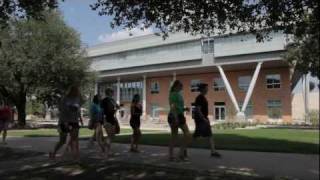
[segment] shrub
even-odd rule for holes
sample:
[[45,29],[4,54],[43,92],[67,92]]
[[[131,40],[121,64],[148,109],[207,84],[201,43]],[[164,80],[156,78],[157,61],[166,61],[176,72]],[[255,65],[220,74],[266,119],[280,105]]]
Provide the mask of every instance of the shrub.
[[319,111],[317,110],[311,110],[309,114],[310,121],[312,125],[319,125]]

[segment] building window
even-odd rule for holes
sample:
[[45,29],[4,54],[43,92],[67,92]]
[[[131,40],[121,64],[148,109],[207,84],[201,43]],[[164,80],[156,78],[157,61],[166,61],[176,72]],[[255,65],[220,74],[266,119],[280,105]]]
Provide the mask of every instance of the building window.
[[203,54],[213,54],[214,52],[214,39],[212,38],[206,38],[208,39],[203,39],[202,42],[202,50]]
[[[248,103],[244,113],[245,113],[246,118],[248,119],[252,119],[253,111],[253,105],[251,101],[248,102],[250,103]],[[239,102],[239,108],[242,109],[243,103],[244,102]]]
[[270,75],[266,75],[266,84],[268,89],[280,88],[281,84],[280,78],[280,74],[268,74]]
[[191,87],[191,92],[198,92],[199,90],[199,84],[201,84],[201,80],[191,80],[191,85],[190,89]]
[[160,86],[159,82],[155,81],[156,82],[151,82],[151,94],[158,94],[160,91]]
[[109,88],[113,89],[114,92],[113,97],[115,100],[117,96],[117,83],[108,82],[106,83],[100,83],[98,86],[98,93],[103,99],[105,96],[105,90]]
[[268,117],[271,119],[281,119],[282,113],[281,114],[281,109],[282,105],[280,100],[268,100],[267,103],[267,109]]
[[225,120],[226,113],[225,108],[225,102],[215,102],[214,105],[214,114],[215,120]]
[[223,81],[222,78],[214,78],[213,81],[213,87],[214,91],[224,91],[225,90],[225,86]]
[[251,80],[251,76],[240,76],[238,79],[238,85],[239,89],[243,91],[247,91]]
[[143,86],[143,82],[141,81],[136,81],[132,82],[121,82],[120,85],[120,101],[124,101],[127,102],[132,100],[132,99],[135,94],[139,94],[141,98],[142,96]]

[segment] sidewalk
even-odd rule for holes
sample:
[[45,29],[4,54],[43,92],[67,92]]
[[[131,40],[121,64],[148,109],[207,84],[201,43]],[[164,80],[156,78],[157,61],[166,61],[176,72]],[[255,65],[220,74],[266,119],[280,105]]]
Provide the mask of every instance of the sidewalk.
[[[146,146],[141,146],[142,152],[138,154],[133,154],[128,152],[129,145],[123,144],[114,144],[112,148],[115,155],[108,160],[109,161],[132,163],[136,163],[148,165],[185,169],[194,169],[204,171],[226,170],[234,173],[245,174],[254,174],[265,177],[286,177],[311,180],[319,179],[319,155],[290,154],[282,153],[269,153],[257,152],[235,151],[220,151],[223,157],[219,159],[209,157],[209,151],[202,149],[189,149],[190,162],[168,162],[166,147]],[[8,139],[8,143],[7,147],[47,153],[52,149],[54,144],[57,140],[57,138],[15,138],[13,137]],[[81,153],[83,157],[88,157],[97,158],[97,147],[95,148],[88,149],[87,145],[87,141],[80,141]]]

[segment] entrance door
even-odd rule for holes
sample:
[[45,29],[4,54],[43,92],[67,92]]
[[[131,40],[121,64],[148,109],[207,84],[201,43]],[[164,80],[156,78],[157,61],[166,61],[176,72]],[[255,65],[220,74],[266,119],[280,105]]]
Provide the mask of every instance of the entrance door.
[[215,120],[225,120],[225,102],[215,102],[214,105],[214,110]]

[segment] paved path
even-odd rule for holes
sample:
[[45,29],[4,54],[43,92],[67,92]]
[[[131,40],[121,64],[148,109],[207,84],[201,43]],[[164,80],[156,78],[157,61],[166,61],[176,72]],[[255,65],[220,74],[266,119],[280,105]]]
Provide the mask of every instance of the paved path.
[[[133,154],[128,152],[129,145],[123,144],[114,144],[113,147],[114,156],[108,159],[112,161],[122,161],[136,163],[141,163],[159,166],[201,170],[212,171],[219,169],[222,169],[236,173],[249,174],[255,174],[270,177],[287,177],[310,180],[319,179],[319,155],[290,154],[284,153],[268,153],[258,152],[236,151],[220,151],[223,157],[219,159],[209,157],[209,151],[202,149],[189,149],[190,162],[167,162],[167,147],[147,146],[141,146],[142,152],[138,154]],[[56,137],[34,138],[16,138],[12,137],[8,140],[9,144],[6,146],[13,148],[17,148],[40,152],[49,152],[52,148],[57,139]],[[81,141],[81,152],[82,156],[97,156],[97,148],[87,148],[87,141]]]

